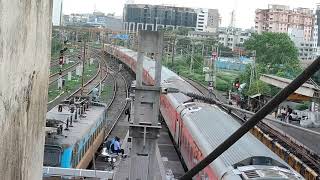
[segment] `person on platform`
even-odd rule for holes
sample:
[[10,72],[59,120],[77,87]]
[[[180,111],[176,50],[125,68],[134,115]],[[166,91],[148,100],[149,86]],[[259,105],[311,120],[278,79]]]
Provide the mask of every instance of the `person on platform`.
[[130,108],[127,108],[125,111],[125,115],[127,115],[127,116],[128,120],[127,118],[128,122],[130,122]]
[[111,148],[111,149],[113,153],[118,153],[116,154],[121,153],[123,157],[124,153],[124,149],[121,149],[120,138],[119,137],[115,137],[115,142],[114,140],[113,148]]

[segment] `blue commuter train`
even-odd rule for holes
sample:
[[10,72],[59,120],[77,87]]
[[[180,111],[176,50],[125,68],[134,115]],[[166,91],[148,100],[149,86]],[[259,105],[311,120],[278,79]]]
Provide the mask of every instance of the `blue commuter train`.
[[71,168],[87,168],[97,150],[104,140],[105,136],[106,121],[107,121],[106,105],[102,103],[90,103],[85,99],[78,99],[75,104],[67,101],[55,107],[47,113],[46,126],[46,132],[44,154],[44,166]]

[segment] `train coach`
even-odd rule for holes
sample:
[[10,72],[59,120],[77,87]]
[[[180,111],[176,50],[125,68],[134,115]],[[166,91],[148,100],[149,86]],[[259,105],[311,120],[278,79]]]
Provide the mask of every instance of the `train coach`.
[[77,105],[73,106],[68,103],[62,103],[58,106],[55,107],[47,113],[46,126],[46,132],[44,154],[44,166],[56,167],[85,169],[92,160],[93,156],[103,141],[105,136],[105,131],[107,116],[106,109],[106,105],[102,103],[94,103],[86,102],[86,100],[78,101]]
[[[189,169],[193,167],[211,152],[229,136],[240,127],[240,124],[229,115],[216,106],[197,102],[190,102],[190,98],[180,93],[161,95],[160,100],[160,107],[161,113],[180,152],[184,161]],[[248,133],[196,176],[195,179],[203,180],[212,179],[234,180],[247,179],[303,179],[303,177],[296,172],[285,162],[263,144],[250,133]],[[136,66],[137,52],[121,47],[108,45],[104,45],[104,50],[109,54],[120,60],[134,71]],[[176,74],[163,66],[161,76],[163,87],[173,87],[185,91],[197,93],[198,91]],[[144,70],[143,75],[144,83],[149,84],[154,84],[154,61],[146,56],[143,65]]]

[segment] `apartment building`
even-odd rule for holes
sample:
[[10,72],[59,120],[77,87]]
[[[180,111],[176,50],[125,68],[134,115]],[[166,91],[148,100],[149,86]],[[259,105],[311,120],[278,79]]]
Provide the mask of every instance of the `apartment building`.
[[304,41],[311,41],[313,36],[313,29],[314,25],[315,17],[312,10],[307,8],[302,8],[290,9],[289,6],[279,5],[269,5],[267,9],[257,9],[255,12],[256,15],[255,20],[255,29],[257,33],[268,32],[274,32],[287,33],[290,28],[303,30],[304,34]]

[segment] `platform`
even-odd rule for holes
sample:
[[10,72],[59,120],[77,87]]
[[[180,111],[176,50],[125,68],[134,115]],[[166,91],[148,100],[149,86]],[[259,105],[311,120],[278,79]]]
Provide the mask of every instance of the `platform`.
[[[184,169],[180,161],[178,154],[175,149],[170,137],[169,131],[165,125],[162,125],[162,129],[160,131],[160,136],[158,140],[158,150],[159,154],[158,154],[160,161],[161,159],[160,165],[163,173],[167,174],[169,177],[173,177],[177,178],[184,174]],[[127,136],[128,138],[129,123],[126,116],[122,115],[119,121],[114,129],[111,133],[108,139],[118,136],[121,140],[122,144],[122,148],[124,148],[126,154],[129,154],[129,150],[126,141]],[[118,180],[122,180],[127,178],[130,171],[131,157],[121,158],[120,157],[120,161],[116,162],[116,165],[113,179]],[[111,167],[99,157],[96,159],[95,166],[96,170],[110,170]]]

